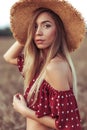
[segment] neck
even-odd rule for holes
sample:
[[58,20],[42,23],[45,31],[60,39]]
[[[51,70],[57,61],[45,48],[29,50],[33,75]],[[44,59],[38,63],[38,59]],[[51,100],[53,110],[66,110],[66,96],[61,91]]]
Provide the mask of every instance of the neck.
[[41,52],[42,58],[45,59],[47,58],[47,55],[49,51],[49,48],[45,48],[47,49],[42,49]]

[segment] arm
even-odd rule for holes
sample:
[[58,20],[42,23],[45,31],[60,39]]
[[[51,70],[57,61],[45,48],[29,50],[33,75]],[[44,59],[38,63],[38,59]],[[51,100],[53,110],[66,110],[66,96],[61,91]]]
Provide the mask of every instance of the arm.
[[12,64],[18,65],[17,64],[17,58],[18,56],[22,51],[24,47],[24,45],[20,44],[17,40],[8,50],[4,55],[5,56],[3,56],[6,61]]
[[19,96],[15,95],[13,99],[13,105],[14,109],[25,117],[28,118],[30,118],[37,121],[38,122],[46,126],[51,128],[56,129],[55,123],[55,119],[51,119],[53,118],[49,116],[45,116],[40,118],[39,119],[35,113],[36,112],[30,109],[26,106],[26,103],[22,95],[20,94]]
[[55,123],[55,119],[51,119],[53,118],[49,116],[44,116],[40,118],[37,117],[35,113],[36,112],[32,110],[27,107],[25,110],[25,114],[27,118],[30,118],[37,121],[38,122],[46,126],[51,128],[56,129]]

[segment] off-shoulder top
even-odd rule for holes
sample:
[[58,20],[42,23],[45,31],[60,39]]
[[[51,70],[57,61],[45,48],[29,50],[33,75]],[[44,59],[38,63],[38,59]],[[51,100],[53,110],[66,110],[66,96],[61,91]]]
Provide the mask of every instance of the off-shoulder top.
[[[37,77],[34,77],[29,86],[26,90],[24,94],[24,97],[26,101],[28,107],[35,111],[36,114],[38,118],[40,118],[44,116],[49,116],[55,119],[55,124],[57,129],[55,130],[59,129],[57,130],[82,130],[81,127],[80,121],[81,123],[78,107],[77,102],[72,89],[70,87],[70,90],[63,91],[59,91],[55,89],[44,79],[41,85],[39,90],[37,99],[34,105],[31,106],[32,103],[34,99],[33,100],[33,95],[32,97],[30,101],[31,102],[28,102],[27,97],[30,90],[30,89],[35,81]],[[18,67],[20,71],[21,72],[22,72],[23,66],[23,57],[19,56],[21,57],[18,57]]]

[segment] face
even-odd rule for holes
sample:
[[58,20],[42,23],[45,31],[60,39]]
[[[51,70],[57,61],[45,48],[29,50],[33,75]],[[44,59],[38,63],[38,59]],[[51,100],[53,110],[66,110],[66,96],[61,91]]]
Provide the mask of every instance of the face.
[[56,35],[56,26],[54,21],[50,15],[51,14],[49,14],[45,12],[41,14],[40,14],[36,20],[35,26],[35,30],[34,41],[36,45],[39,49],[44,49],[48,48],[54,43]]

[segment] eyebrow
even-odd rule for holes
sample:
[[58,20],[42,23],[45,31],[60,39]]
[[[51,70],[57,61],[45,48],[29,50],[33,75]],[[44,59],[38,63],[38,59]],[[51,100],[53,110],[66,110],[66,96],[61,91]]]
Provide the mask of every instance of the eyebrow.
[[52,22],[48,20],[40,22],[43,24],[47,22],[51,22],[50,23]]
[[53,23],[51,21],[47,20],[43,21],[42,20],[41,24],[48,23],[46,22]]

